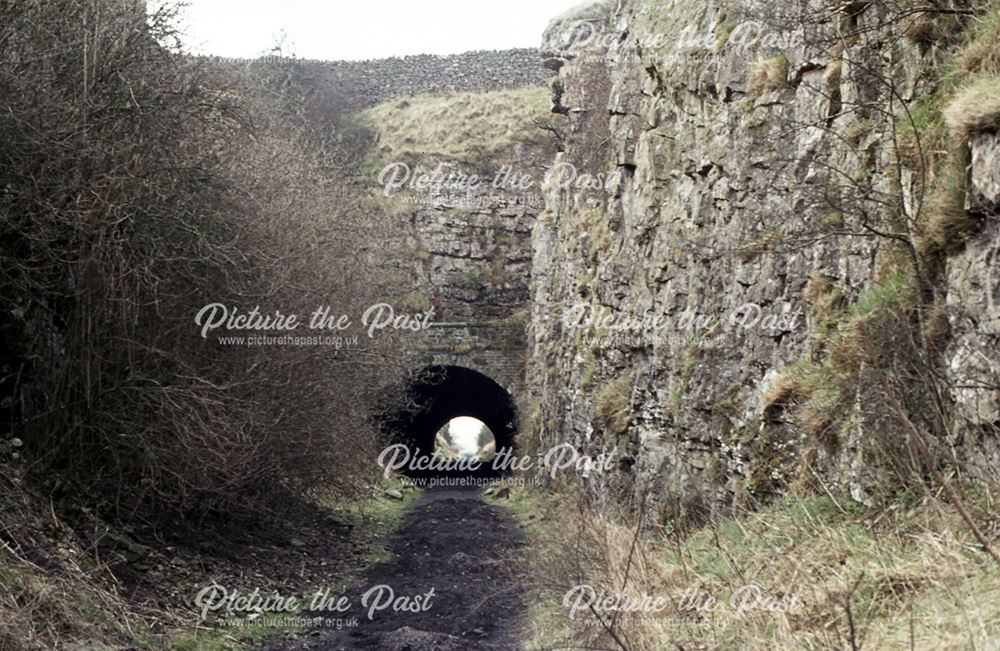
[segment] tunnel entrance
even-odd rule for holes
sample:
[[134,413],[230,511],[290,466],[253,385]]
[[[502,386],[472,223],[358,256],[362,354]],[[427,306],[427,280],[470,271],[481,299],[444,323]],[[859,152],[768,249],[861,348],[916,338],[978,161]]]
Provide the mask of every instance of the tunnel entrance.
[[[407,381],[392,389],[388,407],[380,420],[387,443],[399,449],[405,446],[410,462],[398,469],[399,454],[395,454],[393,468],[409,477],[461,477],[494,478],[506,473],[493,462],[496,455],[504,451],[514,454],[517,422],[517,413],[513,398],[507,390],[486,375],[465,367],[440,365],[425,367],[413,373]],[[457,423],[458,430],[471,426],[477,420],[489,434],[490,440],[476,430],[476,454],[463,454],[461,449],[442,451],[440,446],[452,447],[447,435]],[[448,464],[440,461],[453,456]],[[471,458],[477,459],[478,463],[467,462]]]
[[496,454],[495,438],[489,428],[481,421],[475,418],[467,416],[460,416],[450,420],[437,433],[435,439],[435,453],[439,456],[456,459],[467,458],[473,458],[485,461],[491,460]]

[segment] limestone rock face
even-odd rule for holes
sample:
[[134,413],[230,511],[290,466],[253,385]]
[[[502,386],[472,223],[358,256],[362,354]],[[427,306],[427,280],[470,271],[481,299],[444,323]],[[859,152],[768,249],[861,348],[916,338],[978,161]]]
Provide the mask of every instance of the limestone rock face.
[[967,207],[972,213],[994,215],[1000,214],[1000,137],[995,133],[980,133],[973,136],[970,143],[971,161],[969,167],[969,189]]
[[[537,434],[543,447],[567,441],[584,451],[618,450],[614,469],[588,479],[595,493],[633,505],[645,501],[648,514],[695,514],[719,504],[765,499],[784,489],[795,471],[804,437],[775,400],[783,370],[821,354],[823,318],[815,287],[836,287],[828,301],[849,304],[880,278],[890,242],[865,230],[884,217],[876,200],[893,192],[892,119],[857,107],[885,102],[885,87],[876,78],[892,79],[905,100],[919,92],[918,72],[929,53],[889,33],[869,32],[871,38],[842,40],[843,30],[876,25],[879,17],[827,11],[829,2],[796,3],[812,17],[783,16],[776,3],[742,0],[724,2],[635,0],[620,3],[606,17],[599,2],[555,20],[540,51],[558,75],[553,87],[569,123],[564,145],[545,186],[546,209],[533,229],[531,344],[535,358],[527,379],[539,408]],[[976,306],[967,317],[977,322],[951,355],[952,364],[971,372],[973,349],[996,345],[996,301],[998,260],[996,228],[949,263],[949,301],[960,307]],[[846,488],[859,500],[868,500],[871,468],[864,395],[841,409],[859,415],[837,432],[838,444],[815,463],[831,486]],[[979,144],[972,170],[974,204],[997,200],[995,141]],[[581,48],[566,48],[567,26],[584,16],[604,31]],[[996,422],[998,405],[979,401],[966,417]],[[608,418],[609,405],[629,418]],[[996,364],[996,348],[985,356]]]
[[574,7],[552,20],[543,34],[540,54],[548,67],[558,66],[557,60],[564,58],[572,58],[576,53],[585,49],[598,37],[606,32],[605,28],[615,5],[611,0],[589,0]]
[[949,314],[954,335],[947,353],[947,368],[956,389],[953,396],[957,413],[964,422],[970,424],[968,445],[984,460],[995,457],[1000,449],[1000,441],[978,429],[1000,423],[1000,392],[994,390],[1000,380],[1000,226],[994,217],[1000,213],[1000,135],[992,132],[973,135],[970,144],[967,205],[973,213],[994,218],[987,221],[982,231],[966,244],[963,250],[948,261],[947,278]]

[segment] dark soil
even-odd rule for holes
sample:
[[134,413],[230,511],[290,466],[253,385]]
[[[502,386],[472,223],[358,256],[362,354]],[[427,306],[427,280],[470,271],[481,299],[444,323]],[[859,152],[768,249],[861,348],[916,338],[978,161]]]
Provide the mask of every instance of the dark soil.
[[[345,613],[314,612],[309,615],[328,618],[337,617],[349,622],[342,631],[323,625],[269,647],[267,651],[338,650],[421,651],[518,650],[517,634],[525,609],[524,596],[514,563],[524,543],[521,532],[512,519],[486,503],[478,490],[429,490],[411,506],[401,526],[390,537],[387,545],[393,559],[370,568],[359,583],[344,593],[351,607]],[[363,595],[377,586],[390,586],[396,599],[427,595],[432,588],[434,595],[425,601],[427,607],[419,612],[394,611],[392,606],[368,615],[375,595],[370,595],[367,608],[363,604]]]
[[[371,536],[353,530],[352,526],[335,519],[327,510],[290,498],[280,512],[270,509],[262,513],[260,519],[242,519],[210,514],[195,522],[177,518],[148,525],[131,525],[100,536],[88,544],[98,550],[114,575],[125,597],[140,610],[146,604],[183,611],[192,608],[192,600],[198,591],[213,580],[230,588],[260,587],[263,592],[294,594],[304,585],[319,585],[330,576],[347,574],[369,554],[374,544]],[[82,539],[86,542],[86,530],[78,525]]]

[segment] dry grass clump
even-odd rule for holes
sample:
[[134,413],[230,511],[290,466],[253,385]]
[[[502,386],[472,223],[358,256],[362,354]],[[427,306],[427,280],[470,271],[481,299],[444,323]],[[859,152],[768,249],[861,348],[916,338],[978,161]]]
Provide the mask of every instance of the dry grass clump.
[[810,334],[813,344],[817,349],[821,349],[827,339],[836,329],[838,313],[842,310],[844,302],[843,293],[836,283],[835,279],[814,272],[810,277],[804,292],[804,298],[808,301],[810,308],[809,316]]
[[[885,478],[898,477],[915,469],[895,467],[911,458],[905,451],[905,437],[900,437],[901,424],[887,392],[897,397],[916,414],[914,418],[929,425],[934,418],[927,403],[930,379],[923,372],[922,336],[916,327],[919,307],[914,283],[907,272],[884,277],[847,306],[840,291],[830,279],[815,274],[805,289],[811,304],[810,327],[814,348],[812,359],[790,365],[765,388],[762,396],[765,414],[778,408],[803,435],[802,461],[799,479],[807,482],[818,461],[833,459],[848,439],[865,448],[865,457],[875,475]],[[863,441],[856,441],[856,426],[864,431]],[[892,480],[886,478],[886,492],[892,493]],[[892,368],[896,372],[889,376],[883,370]]]
[[140,619],[121,596],[110,572],[100,561],[99,555],[84,551],[71,531],[54,517],[48,500],[22,486],[20,477],[24,471],[5,460],[0,460],[0,649],[7,651],[39,651],[63,647],[69,642],[114,643],[115,632],[141,625]]
[[457,163],[514,162],[519,159],[514,146],[529,148],[542,145],[549,136],[536,125],[549,117],[551,104],[550,92],[547,88],[527,87],[519,89],[435,95],[424,95],[388,101],[365,111],[364,115],[378,133],[377,156],[380,162],[416,162],[433,169],[432,161],[441,160]]
[[961,89],[945,107],[943,113],[945,121],[957,139],[966,139],[974,132],[995,131],[1000,127],[1000,78],[992,77],[978,79]]
[[629,377],[623,376],[603,386],[596,394],[594,414],[596,420],[614,436],[618,436],[626,432],[634,417],[631,402],[632,382]]
[[931,350],[942,350],[947,344],[951,337],[952,333],[948,307],[944,301],[940,299],[925,310],[923,318],[923,331],[924,345]]
[[959,62],[962,69],[971,74],[995,76],[1000,74],[1000,8],[994,2],[994,8],[975,18],[970,41],[963,49],[959,57]]
[[959,156],[952,156],[940,163],[925,201],[917,242],[917,249],[925,260],[932,260],[934,256],[952,254],[958,252],[967,240],[980,229],[980,222],[966,211],[965,168]]
[[762,392],[761,398],[762,406],[762,411],[766,413],[774,408],[783,407],[790,403],[797,395],[800,381],[796,374],[787,370],[768,383]]
[[747,81],[747,91],[750,96],[756,98],[768,92],[775,91],[787,88],[788,84],[789,61],[786,55],[780,54],[771,58],[758,60],[752,64]]
[[[849,500],[836,495],[791,495],[757,512],[746,512],[731,520],[715,520],[697,530],[670,538],[654,534],[637,540],[635,522],[612,513],[606,508],[558,497],[560,508],[529,509],[534,549],[532,559],[540,601],[531,614],[531,648],[609,648],[635,650],[686,648],[770,650],[853,648],[908,648],[962,649],[987,648],[1000,636],[1000,601],[992,597],[1000,582],[1000,567],[990,563],[966,530],[954,506],[933,496],[899,502],[880,512],[865,511]],[[583,583],[613,594],[664,596],[670,605],[656,616],[606,613],[602,622],[590,615],[571,620],[563,600],[566,590]],[[980,485],[966,485],[963,497],[982,521],[994,520],[995,496]],[[713,608],[703,606],[708,598],[716,599]]]
[[904,36],[911,42],[915,44],[928,45],[941,41],[948,37],[948,32],[932,17],[921,13],[904,26]]
[[774,385],[775,389],[781,391],[780,395],[770,395],[771,404],[777,404],[779,400],[790,403],[793,407],[792,411],[795,422],[812,440],[821,444],[831,453],[835,451],[837,443],[837,430],[835,425],[844,414],[843,408],[848,397],[835,380],[824,368],[816,364],[803,364],[785,372]]
[[[935,7],[929,6],[921,10],[914,6],[899,5],[898,9],[902,10],[902,19],[903,35],[909,42],[926,47],[933,45],[946,46],[962,33],[967,17],[957,12],[937,11]],[[980,2],[975,1],[971,3],[961,3],[965,5],[962,9],[971,9]],[[904,3],[910,5],[916,3]]]

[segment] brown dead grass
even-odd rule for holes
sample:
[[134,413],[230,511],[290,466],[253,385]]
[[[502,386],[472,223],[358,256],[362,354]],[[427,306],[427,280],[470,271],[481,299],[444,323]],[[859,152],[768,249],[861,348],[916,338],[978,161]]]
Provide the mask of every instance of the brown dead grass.
[[[625,585],[630,595],[667,596],[673,606],[654,618],[619,617],[611,628],[628,650],[651,651],[671,648],[773,650],[850,648],[851,628],[866,649],[961,649],[990,648],[1000,636],[1000,569],[977,548],[953,506],[930,495],[877,512],[864,511],[848,499],[830,495],[790,496],[758,512],[746,512],[731,520],[717,519],[685,536],[646,535],[636,544],[636,524],[607,507],[560,496],[550,503],[539,496],[516,495],[515,500],[535,500],[529,517],[538,602],[530,620],[531,649],[572,648],[621,648],[605,627],[570,618],[562,599],[568,587],[585,583],[617,595]],[[966,485],[964,496],[980,518],[996,526],[996,496],[977,485]],[[794,606],[787,612],[757,608],[740,611],[732,600],[746,584],[777,603]],[[689,595],[714,596],[719,602],[714,611],[675,610]]]
[[955,137],[961,140],[967,139],[972,133],[984,131],[996,131],[1000,126],[1000,79],[993,77],[976,79],[959,91],[951,101],[944,107],[944,118]]
[[488,159],[497,166],[517,160],[516,147],[542,146],[548,135],[535,125],[550,117],[551,92],[545,88],[529,87],[521,89],[419,96],[388,101],[365,111],[364,115],[378,132],[377,156],[380,163],[416,161],[433,170],[433,162],[478,163]]
[[960,54],[959,61],[961,68],[970,74],[995,76],[1000,74],[1000,7],[995,7],[974,21],[972,38]]
[[613,435],[621,435],[627,430],[634,417],[631,404],[632,381],[627,377],[622,377],[605,385],[597,394],[595,405],[595,419]]
[[751,66],[747,81],[747,91],[750,96],[756,98],[766,93],[787,88],[788,82],[789,61],[785,55],[781,54],[767,59],[760,59]]

